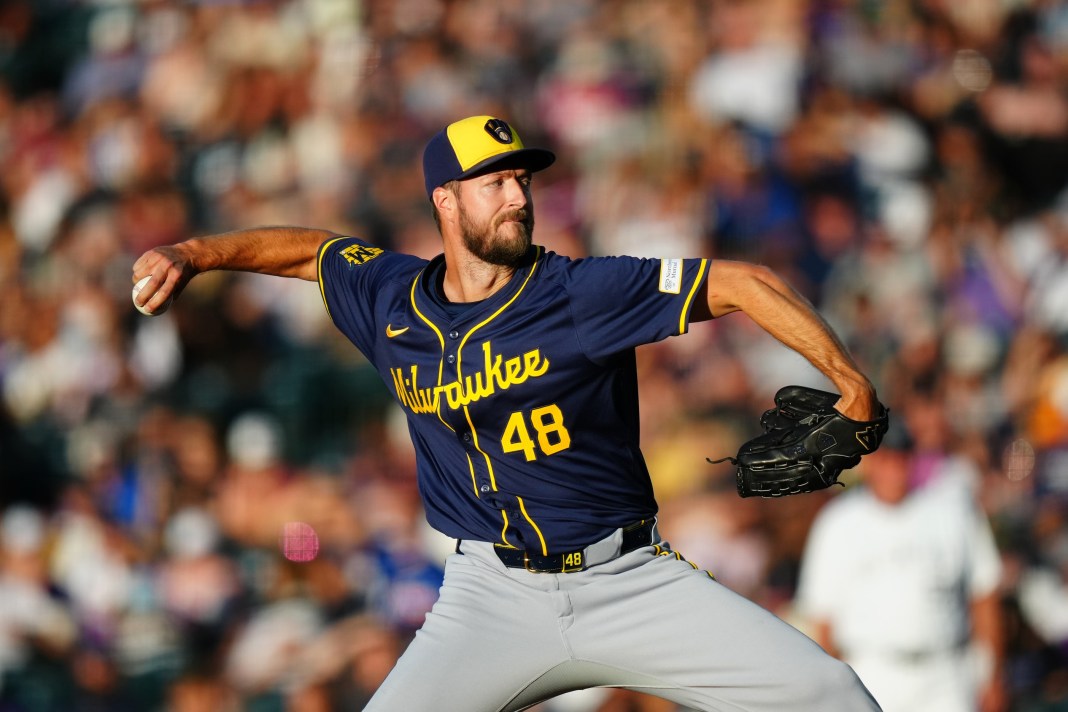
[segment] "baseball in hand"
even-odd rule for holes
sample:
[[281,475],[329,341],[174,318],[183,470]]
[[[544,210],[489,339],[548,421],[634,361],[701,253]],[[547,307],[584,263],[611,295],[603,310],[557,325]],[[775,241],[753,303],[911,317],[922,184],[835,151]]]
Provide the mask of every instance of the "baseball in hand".
[[161,306],[154,311],[150,311],[143,306],[137,304],[137,297],[139,293],[151,278],[151,276],[145,276],[134,285],[132,292],[132,298],[136,309],[142,314],[149,316],[156,316],[165,312],[170,306],[173,300],[173,297],[168,298]]

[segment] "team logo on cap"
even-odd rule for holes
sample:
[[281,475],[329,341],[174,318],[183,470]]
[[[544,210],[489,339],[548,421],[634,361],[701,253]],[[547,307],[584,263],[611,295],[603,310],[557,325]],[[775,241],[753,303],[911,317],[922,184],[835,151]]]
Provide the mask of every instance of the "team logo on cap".
[[494,139],[503,144],[510,144],[514,141],[511,130],[507,123],[499,119],[491,119],[485,124],[484,128]]

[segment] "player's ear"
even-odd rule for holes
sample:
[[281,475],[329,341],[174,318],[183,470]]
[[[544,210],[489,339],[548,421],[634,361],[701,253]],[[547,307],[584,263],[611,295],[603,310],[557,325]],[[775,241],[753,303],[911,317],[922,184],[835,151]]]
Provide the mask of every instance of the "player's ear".
[[458,196],[447,185],[435,188],[431,197],[433,203],[438,213],[444,215],[450,213],[455,209]]

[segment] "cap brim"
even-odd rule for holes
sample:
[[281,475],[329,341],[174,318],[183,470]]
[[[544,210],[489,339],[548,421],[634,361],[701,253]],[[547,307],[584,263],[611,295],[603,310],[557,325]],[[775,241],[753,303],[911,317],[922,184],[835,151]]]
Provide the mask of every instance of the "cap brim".
[[471,167],[456,177],[461,180],[470,178],[483,173],[522,168],[535,172],[543,170],[552,165],[556,159],[555,154],[549,150],[537,148],[524,148],[503,153],[491,157]]

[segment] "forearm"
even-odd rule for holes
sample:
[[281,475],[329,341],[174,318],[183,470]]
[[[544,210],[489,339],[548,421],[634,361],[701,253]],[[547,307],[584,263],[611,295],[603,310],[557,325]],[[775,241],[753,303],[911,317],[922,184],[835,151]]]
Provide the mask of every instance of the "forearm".
[[873,387],[828,324],[805,298],[769,269],[746,263],[717,260],[712,262],[708,280],[708,305],[711,315],[718,316],[741,310],[769,334],[804,357],[833,383],[842,396],[836,407],[842,413],[859,421],[876,417],[878,408]]
[[194,238],[174,246],[184,256],[195,273],[217,270],[247,271],[317,281],[316,258],[318,247],[327,239],[336,234],[329,231],[296,227],[262,227],[235,231],[207,237]]
[[176,298],[193,277],[204,272],[216,270],[244,271],[317,281],[317,256],[319,245],[337,234],[326,230],[295,227],[263,227],[235,231],[212,236],[195,238],[173,245],[157,247],[144,253],[133,265],[133,279],[135,283],[146,276],[152,278],[139,294],[137,303],[154,312],[172,297]]

